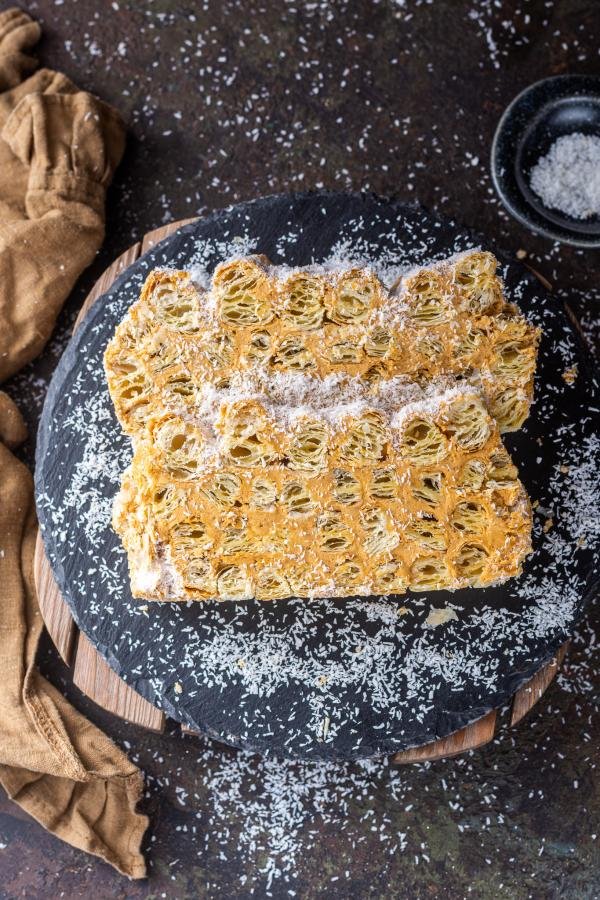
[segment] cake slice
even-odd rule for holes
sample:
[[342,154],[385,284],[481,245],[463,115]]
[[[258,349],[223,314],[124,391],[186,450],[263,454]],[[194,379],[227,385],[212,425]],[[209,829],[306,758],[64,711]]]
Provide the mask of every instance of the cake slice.
[[421,383],[443,376],[466,379],[481,391],[502,432],[519,429],[529,413],[539,333],[504,296],[493,254],[474,251],[406,274],[387,290],[371,270],[352,268],[288,270],[270,266],[262,256],[233,260],[216,267],[209,292],[195,286],[188,272],[156,271],[149,275],[138,302],[132,306],[106,351],[105,363],[110,392],[122,427],[132,436],[143,427],[149,413],[160,406],[176,411],[187,409],[192,416],[207,385],[225,383],[233,370],[302,373],[322,378],[332,374],[348,375],[372,383],[402,375]]
[[421,399],[399,400],[396,408],[376,397],[323,408],[265,405],[260,396],[235,402],[224,395],[211,433],[176,416],[156,417],[136,445],[135,454],[115,506],[114,525],[128,552],[133,595],[157,600],[278,598],[365,595],[491,585],[519,573],[530,547],[531,513],[528,497],[478,391],[455,386],[440,392],[422,390]]
[[156,271],[150,274],[139,298],[118,328],[104,356],[108,385],[121,425],[132,438],[134,455],[115,502],[113,522],[127,552],[133,596],[156,600],[340,597],[491,585],[517,574],[530,548],[531,512],[528,497],[499,434],[520,427],[530,408],[539,333],[504,296],[493,255],[474,251],[408,273],[387,288],[370,269],[352,267],[289,269],[272,267],[263,256],[231,260],[216,268],[209,291],[195,286],[188,272]]

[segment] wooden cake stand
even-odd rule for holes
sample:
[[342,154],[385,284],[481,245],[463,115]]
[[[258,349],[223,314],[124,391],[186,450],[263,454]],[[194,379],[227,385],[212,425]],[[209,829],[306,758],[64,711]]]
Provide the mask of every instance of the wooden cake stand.
[[[61,595],[46,556],[41,536],[38,531],[34,568],[34,574],[40,609],[49,634],[63,660],[72,668],[73,682],[87,696],[104,709],[130,722],[156,732],[163,732],[165,725],[166,715],[136,692],[113,671],[74,622],[68,606]],[[397,753],[392,758],[393,763],[413,763],[453,756],[488,743],[494,736],[499,721],[498,710],[492,710],[478,720],[442,739]],[[84,303],[75,324],[76,329],[94,303],[109,290],[116,279],[130,265],[153,246],[193,219],[188,219],[172,223],[150,232],[118,258],[100,277]],[[568,649],[568,640],[552,659],[513,695],[510,714],[510,726],[517,724],[537,702],[555,677]],[[551,287],[538,273],[534,272],[547,289]],[[182,732],[194,734],[188,727],[182,725]]]

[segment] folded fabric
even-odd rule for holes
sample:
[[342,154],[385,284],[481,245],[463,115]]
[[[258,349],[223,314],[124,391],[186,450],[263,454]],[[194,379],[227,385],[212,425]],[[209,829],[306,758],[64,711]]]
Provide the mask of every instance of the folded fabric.
[[[79,91],[65,76],[43,69],[29,77],[37,63],[26,53],[39,37],[40,29],[24,12],[14,9],[0,14],[0,187],[0,382],[10,376],[40,351],[50,335],[56,316],[80,272],[93,258],[104,236],[104,193],[124,150],[124,128],[116,112],[90,95]],[[0,782],[10,797],[58,837],[109,862],[121,872],[136,879],[145,875],[145,863],[139,847],[149,820],[135,810],[142,791],[142,774],[101,731],[79,714],[35,668],[35,656],[43,624],[37,603],[33,580],[33,556],[37,530],[31,474],[10,452],[26,438],[25,425],[12,399],[0,391],[0,668],[4,679],[0,695]]]
[[[0,108],[0,274],[0,381],[6,379],[39,353],[50,335],[60,308],[79,274],[92,260],[104,238],[104,205],[105,191],[124,150],[124,128],[116,112],[89,94],[77,91],[69,81],[46,71],[35,75],[23,84],[5,93]],[[27,16],[10,11],[0,18],[0,35],[5,34],[0,49],[0,67],[5,55],[3,49],[4,42],[15,43],[14,32],[7,31],[6,17],[24,38],[29,34],[20,21]],[[8,56],[14,69],[14,53]],[[31,91],[24,93],[30,81]]]
[[38,23],[33,21],[30,17],[17,8],[12,8],[0,14],[0,91],[5,91],[21,83],[26,75],[37,68],[37,60],[26,52],[37,43],[41,35],[41,29]]
[[[74,710],[60,693],[41,676],[33,663],[43,623],[35,596],[32,571],[37,528],[30,472],[4,445],[0,443],[0,543],[0,582],[2,586],[0,605],[0,670],[4,674],[0,697],[0,782],[10,797],[53,833],[75,846],[99,856],[130,877],[143,877],[146,868],[139,847],[148,823],[146,817],[136,813],[135,806],[142,789],[142,775],[104,734]],[[4,392],[0,392],[0,436],[12,447],[25,432],[18,410]]]

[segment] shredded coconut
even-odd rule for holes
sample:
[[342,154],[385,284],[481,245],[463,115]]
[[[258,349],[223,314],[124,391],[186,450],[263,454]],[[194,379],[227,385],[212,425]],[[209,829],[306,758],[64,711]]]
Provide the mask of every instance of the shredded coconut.
[[481,397],[478,389],[469,382],[460,382],[450,377],[440,377],[422,387],[407,376],[396,376],[371,386],[355,376],[329,375],[322,379],[293,373],[272,373],[259,369],[252,372],[233,373],[226,388],[206,384],[200,401],[193,411],[175,400],[167,404],[169,408],[201,429],[203,434],[202,465],[215,465],[221,458],[223,444],[221,432],[223,417],[235,404],[252,401],[260,404],[271,418],[273,426],[289,432],[305,418],[326,422],[334,431],[343,427],[349,417],[357,417],[369,410],[377,411],[387,419],[394,430],[400,429],[408,417],[418,414],[436,416],[443,405],[460,396]]
[[[61,465],[57,494],[38,481],[39,518],[50,553],[66,570],[65,590],[77,618],[112,665],[170,715],[194,725],[199,696],[219,695],[218,718],[200,722],[209,733],[231,743],[305,756],[331,756],[342,739],[352,743],[353,754],[365,757],[385,752],[386,744],[418,726],[428,736],[436,726],[434,712],[446,690],[456,699],[476,693],[482,705],[495,701],[503,666],[522,672],[549,645],[565,639],[581,609],[589,574],[584,563],[595,548],[598,489],[594,474],[600,443],[577,414],[563,416],[556,396],[578,389],[580,375],[572,386],[552,375],[577,363],[576,346],[554,300],[532,293],[531,282],[509,266],[503,273],[510,300],[523,300],[534,323],[545,324],[536,412],[519,440],[517,457],[536,446],[537,423],[543,422],[544,454],[554,473],[550,479],[533,465],[527,470],[530,492],[539,501],[535,527],[535,550],[524,575],[504,588],[500,607],[495,593],[483,593],[476,607],[453,600],[456,617],[438,628],[422,625],[441,599],[414,595],[401,616],[396,600],[351,599],[338,608],[334,601],[286,601],[285,605],[241,603],[162,604],[149,611],[129,597],[124,552],[111,531],[105,500],[117,493],[120,474],[130,461],[129,443],[115,428],[101,364],[103,345],[95,332],[122,318],[148,269],[157,264],[189,267],[192,259],[206,267],[205,280],[215,265],[234,251],[234,241],[194,238],[178,248],[176,257],[160,252],[144,260],[94,314],[74,341],[84,378],[71,370],[60,396],[61,422],[42,432],[44,466]],[[420,216],[418,235],[409,217],[387,222],[375,244],[362,237],[363,219],[349,219],[327,256],[328,260],[376,258],[389,284],[407,265],[466,249],[466,237],[435,252],[436,233]],[[288,378],[270,386],[288,402],[298,388]],[[246,226],[230,230],[244,239],[244,248],[257,244]],[[139,615],[147,618],[148,633],[142,638],[133,623]],[[74,515],[82,530],[76,547],[69,527]],[[276,710],[281,691],[292,699],[282,714]],[[546,533],[542,524],[549,514],[556,524]],[[368,708],[369,732],[364,729],[364,710]],[[186,636],[183,655],[177,636]],[[75,604],[74,597],[85,597],[85,606]],[[79,450],[66,456],[64,446]]]
[[531,171],[530,186],[546,207],[558,210],[576,219],[584,220],[600,214],[600,136],[573,133],[558,138],[545,156],[541,157]]

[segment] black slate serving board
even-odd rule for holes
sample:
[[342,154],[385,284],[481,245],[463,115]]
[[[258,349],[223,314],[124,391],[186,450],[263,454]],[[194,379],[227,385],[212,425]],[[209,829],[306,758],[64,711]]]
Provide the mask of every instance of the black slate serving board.
[[[118,674],[149,700],[180,721],[234,746],[290,757],[354,759],[390,753],[445,736],[502,704],[552,656],[572,631],[598,587],[600,420],[599,388],[566,312],[522,265],[508,261],[494,246],[450,221],[438,219],[416,208],[366,195],[309,193],[266,198],[227,209],[184,227],[134,263],[96,303],[65,352],[52,380],[40,425],[36,472],[36,495],[41,530],[54,575],[78,625]],[[154,266],[191,267],[208,274],[220,260],[236,253],[263,252],[274,262],[296,265],[336,257],[373,260],[388,270],[422,263],[474,246],[488,246],[501,258],[508,293],[544,331],[537,378],[536,402],[524,429],[504,439],[535,502],[534,555],[526,562],[524,575],[498,588],[338,600],[146,605],[130,598],[125,554],[110,526],[111,503],[131,453],[112,411],[102,367],[102,352],[147,275]],[[432,609],[451,608],[457,617],[435,627],[425,623]],[[570,370],[577,373],[572,385],[562,375]],[[396,614],[401,605],[409,606],[408,615]]]

